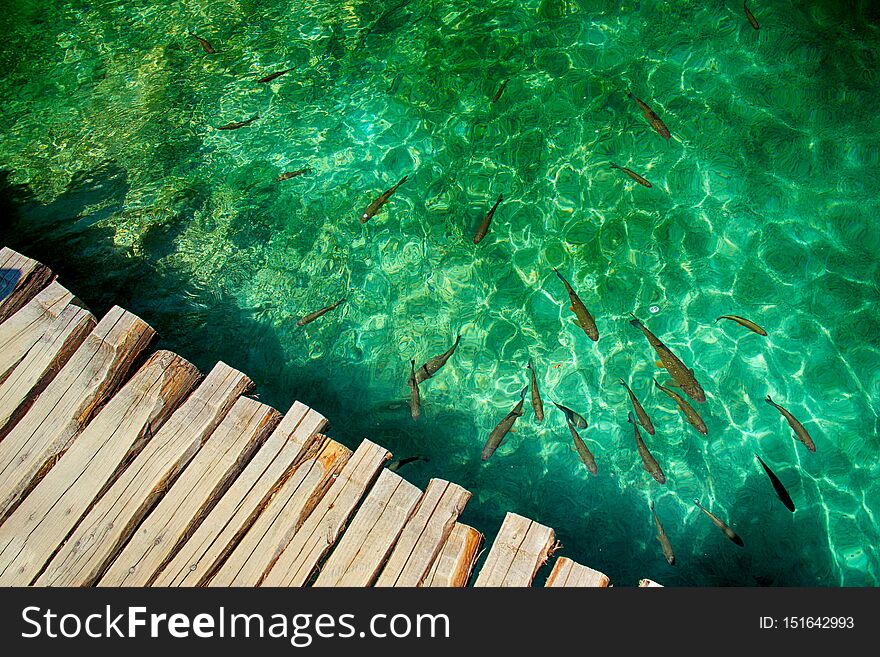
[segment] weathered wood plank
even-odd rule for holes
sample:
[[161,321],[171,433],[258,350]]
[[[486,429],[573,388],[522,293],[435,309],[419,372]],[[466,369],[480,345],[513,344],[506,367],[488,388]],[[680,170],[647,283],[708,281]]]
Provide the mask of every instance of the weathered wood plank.
[[201,586],[212,577],[283,484],[293,473],[293,469],[304,461],[309,448],[327,424],[325,417],[296,401],[276,429],[191,537],[176,553],[151,584],[153,586]]
[[610,580],[605,574],[577,563],[566,557],[560,557],[556,562],[545,584],[546,587],[608,587]]
[[348,448],[319,434],[319,439],[312,443],[302,461],[277,487],[252,525],[208,584],[212,586],[227,586],[248,587],[260,584],[270,568],[301,527],[351,458],[352,454]]
[[639,585],[640,588],[645,588],[658,587],[662,588],[664,586],[650,579],[645,578],[640,580]]
[[456,522],[453,529],[431,567],[421,586],[428,587],[465,587],[469,580],[481,546],[483,542],[483,535],[472,527]]
[[314,583],[315,587],[366,587],[373,583],[386,559],[421,497],[421,490],[390,470],[384,468],[337,545],[324,565]]
[[115,307],[110,310],[21,419],[0,442],[0,518],[5,518],[66,450],[89,421],[99,406],[112,395],[124,380],[136,358],[143,352],[155,335],[155,331],[135,315]]
[[513,513],[508,512],[475,583],[476,587],[529,587],[537,571],[548,559],[554,545],[555,537],[552,529]]
[[96,416],[57,464],[26,498],[0,528],[0,586],[27,586],[37,576],[76,525],[115,478],[124,466],[162,426],[198,382],[200,374],[194,366],[171,352],[160,351],[153,355]]
[[271,567],[261,584],[267,586],[303,586],[309,579],[321,559],[335,542],[359,501],[376,478],[383,464],[390,456],[387,450],[365,439],[344,467],[337,480],[324,495]]
[[416,587],[421,585],[452,531],[458,518],[471,496],[470,492],[455,484],[439,479],[431,479],[415,512],[406,524],[383,570],[376,582],[376,586]]
[[0,323],[13,315],[29,301],[53,279],[54,275],[50,269],[41,263],[23,256],[4,246],[0,251]]
[[52,586],[91,586],[97,580],[137,527],[220,423],[239,396],[253,385],[247,377],[222,362],[217,364],[208,376],[153,437],[78,525],[34,584]]
[[250,398],[242,397],[235,404],[167,492],[141,524],[98,582],[97,586],[146,586],[193,532],[231,484],[281,419],[281,415],[274,409]]

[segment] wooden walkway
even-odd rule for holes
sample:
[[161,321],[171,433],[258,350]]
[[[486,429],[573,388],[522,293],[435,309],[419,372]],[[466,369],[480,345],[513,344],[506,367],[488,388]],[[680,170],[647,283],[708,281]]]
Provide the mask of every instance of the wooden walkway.
[[[432,478],[424,492],[384,466],[392,454],[366,439],[354,452],[324,435],[327,419],[297,401],[285,415],[247,396],[253,385],[246,375],[220,362],[205,376],[178,354],[148,349],[156,332],[141,319],[116,306],[99,320],[56,280],[49,268],[4,247],[0,252],[0,586],[377,586],[394,587],[531,586],[537,573],[558,548],[553,529],[509,512],[477,576],[472,575],[483,541],[482,533],[458,521],[471,493],[452,482]],[[560,556],[545,583],[549,587],[609,587],[608,576]],[[640,586],[660,586],[647,579]]]

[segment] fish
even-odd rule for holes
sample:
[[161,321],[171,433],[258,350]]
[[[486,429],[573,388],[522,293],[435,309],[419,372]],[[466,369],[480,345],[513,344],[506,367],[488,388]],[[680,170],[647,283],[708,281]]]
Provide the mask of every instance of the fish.
[[235,130],[244,127],[248,125],[259,118],[258,114],[244,121],[236,122],[231,122],[222,126],[217,128],[219,130]]
[[311,172],[312,170],[309,166],[298,170],[283,172],[276,177],[276,181],[285,181],[292,178]]
[[699,432],[704,435],[708,434],[708,430],[706,424],[699,415],[685,399],[674,391],[661,385],[654,379],[655,386],[666,393],[677,405],[684,415],[687,421]]
[[207,54],[215,54],[215,50],[211,43],[204,39],[189,31],[188,35],[198,41],[198,42]]
[[778,497],[789,511],[794,512],[795,508],[794,504],[789,494],[779,478],[775,474],[756,453],[756,456],[769,478]]
[[745,318],[735,315],[723,315],[715,319],[716,324],[720,319],[726,319],[731,320],[756,333],[763,336],[768,336],[767,332],[762,328],[753,322]]
[[497,102],[500,98],[506,86],[510,80],[504,80],[500,87],[492,99],[491,104]]
[[429,462],[431,460],[429,458],[422,456],[413,456],[393,461],[393,462],[388,465],[388,469],[395,472],[407,464],[419,461]]
[[581,327],[589,338],[596,342],[599,338],[598,329],[595,320],[572,287],[556,268],[552,269],[563,283],[569,296],[571,303],[571,309],[575,314]]
[[667,127],[655,112],[645,103],[631,93],[628,93],[628,97],[634,100],[640,108],[652,127],[662,136],[666,139],[670,139],[671,135]]
[[655,435],[655,429],[649,417],[641,404],[625,381],[621,378],[619,380],[620,384],[624,386],[629,396],[639,422],[649,435]]
[[617,169],[622,171],[631,178],[640,184],[648,188],[652,188],[652,184],[642,176],[625,167],[622,167],[614,163],[610,163],[611,168]]
[[642,330],[648,341],[655,350],[659,357],[661,362],[675,381],[688,396],[699,403],[703,403],[706,399],[704,391],[696,379],[692,369],[688,369],[678,357],[663,343],[637,318],[632,314],[631,325]]
[[582,461],[592,475],[597,476],[597,466],[594,456],[585,443],[578,434],[573,424],[569,421],[566,421],[575,445],[575,448]]
[[810,452],[815,452],[816,448],[815,444],[807,431],[799,421],[786,409],[772,401],[769,393],[764,401],[778,409],[793,430],[798,440],[804,444]]
[[497,448],[503,441],[505,436],[511,429],[517,418],[524,414],[522,410],[524,403],[526,390],[528,389],[528,384],[521,390],[521,398],[514,408],[504,417],[492,431],[489,436],[482,451],[481,457],[482,461],[488,460]]
[[403,78],[403,72],[398,72],[393,79],[386,92],[386,93],[390,94],[394,94],[396,93]]
[[760,28],[759,24],[757,20],[753,14],[746,5],[746,1],[744,0],[743,4],[743,8],[746,16],[748,20],[751,25],[755,30],[759,30]]
[[730,527],[702,506],[697,499],[693,499],[694,503],[729,539],[740,547],[744,547],[744,541]]
[[675,565],[675,556],[670,542],[662,526],[654,507],[654,501],[652,500],[650,505],[657,533],[656,537],[661,546],[662,551],[666,560],[669,565]]
[[257,83],[267,83],[293,70],[293,68],[290,68],[272,73],[264,77],[257,80]]
[[641,436],[635,419],[631,411],[628,413],[628,421],[634,426],[635,438],[638,452],[642,459],[644,468],[660,485],[665,484],[666,478],[659,464],[648,449]]
[[411,359],[411,374],[408,382],[411,390],[410,404],[411,414],[414,421],[418,420],[420,416],[420,396],[415,371],[415,360]]
[[493,206],[487,213],[480,224],[474,236],[473,240],[474,244],[478,244],[487,234],[491,221],[499,205],[503,198],[503,194],[499,194],[499,197]]
[[434,357],[430,359],[419,368],[416,373],[416,378],[418,384],[425,380],[432,377],[449,359],[454,353],[461,339],[461,335],[459,334],[451,348],[442,354]]
[[583,429],[588,426],[587,422],[581,415],[570,409],[558,403],[553,402],[565,415],[567,421],[573,424],[578,428]]
[[365,223],[375,215],[397,190],[399,186],[403,184],[408,178],[408,176],[404,176],[401,180],[392,187],[381,194],[378,198],[371,202],[362,214],[360,218],[360,223]]
[[536,421],[540,423],[544,418],[543,403],[538,386],[535,371],[531,359],[528,360],[528,368],[531,374],[531,401],[535,416]]
[[299,319],[296,324],[298,326],[303,326],[314,321],[328,312],[333,310],[346,301],[344,298],[335,303],[319,310],[308,314]]

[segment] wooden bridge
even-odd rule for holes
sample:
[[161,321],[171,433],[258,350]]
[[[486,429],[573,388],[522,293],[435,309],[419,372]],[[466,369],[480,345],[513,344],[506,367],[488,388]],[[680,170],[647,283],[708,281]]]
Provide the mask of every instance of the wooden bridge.
[[[329,422],[319,413],[296,401],[285,415],[245,395],[254,387],[246,375],[220,362],[205,376],[178,354],[148,350],[156,331],[135,315],[115,306],[99,322],[43,265],[4,247],[0,252],[0,586],[467,586],[484,538],[478,531],[457,521],[471,494],[455,483],[433,478],[423,491],[383,466],[392,454],[366,439],[354,452],[322,434]],[[552,556],[556,545],[553,529],[509,512],[473,586],[530,586],[539,568]],[[557,559],[545,586],[608,587],[608,576],[563,557]],[[660,586],[646,579],[639,586]]]

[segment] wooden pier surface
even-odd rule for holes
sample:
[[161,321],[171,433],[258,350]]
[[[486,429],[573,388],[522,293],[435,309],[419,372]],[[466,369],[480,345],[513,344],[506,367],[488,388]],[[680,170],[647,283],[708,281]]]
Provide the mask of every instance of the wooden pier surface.
[[[484,535],[458,520],[472,494],[455,483],[433,478],[423,491],[385,467],[392,454],[367,438],[353,451],[324,435],[329,420],[298,401],[284,414],[247,396],[253,385],[246,375],[220,362],[205,376],[179,355],[163,350],[149,352],[156,331],[142,320],[117,306],[98,319],[44,265],[3,247],[0,260],[0,586],[372,586],[395,587],[532,586],[540,569],[554,559],[545,587],[609,587],[607,575],[554,554],[559,549],[553,529],[509,512],[476,575]],[[640,586],[661,586],[644,578]]]

